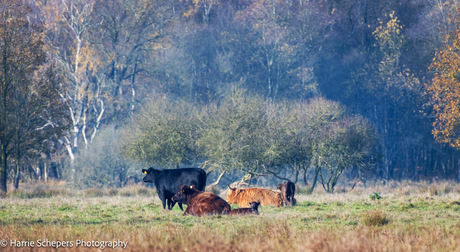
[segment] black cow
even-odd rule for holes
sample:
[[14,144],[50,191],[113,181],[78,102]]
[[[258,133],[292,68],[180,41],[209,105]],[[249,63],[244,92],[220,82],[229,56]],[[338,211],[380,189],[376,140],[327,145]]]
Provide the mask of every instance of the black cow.
[[[206,184],[206,175],[205,171],[199,168],[187,168],[179,169],[161,170],[157,170],[153,168],[149,168],[148,170],[142,169],[142,172],[147,175],[143,179],[144,182],[154,183],[159,197],[161,199],[164,210],[167,202],[168,210],[171,210],[176,203],[171,199],[180,189],[182,185],[195,185],[196,188],[201,191],[204,191]],[[182,203],[178,203],[181,210],[183,210]]]
[[283,198],[283,205],[286,206],[291,205],[289,206],[294,206],[296,203],[296,199],[294,198],[295,192],[295,184],[289,180],[285,182],[278,185],[278,188],[281,192],[281,194]]

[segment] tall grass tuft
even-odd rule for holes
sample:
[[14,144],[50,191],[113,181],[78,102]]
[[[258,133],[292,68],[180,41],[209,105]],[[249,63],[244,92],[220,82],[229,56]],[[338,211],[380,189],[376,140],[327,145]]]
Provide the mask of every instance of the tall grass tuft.
[[362,216],[362,223],[367,226],[381,226],[385,225],[389,223],[389,220],[386,214],[379,210],[372,210],[365,212]]
[[435,196],[439,194],[438,189],[436,187],[432,186],[428,189],[429,196]]

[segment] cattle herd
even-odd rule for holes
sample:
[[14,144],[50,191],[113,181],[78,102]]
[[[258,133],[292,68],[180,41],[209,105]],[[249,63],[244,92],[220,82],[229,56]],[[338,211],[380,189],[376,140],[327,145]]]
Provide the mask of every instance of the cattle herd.
[[[259,215],[258,209],[259,205],[264,206],[273,206],[277,207],[286,206],[292,206],[297,203],[294,197],[295,191],[295,185],[291,181],[287,181],[278,185],[278,191],[261,188],[251,188],[241,189],[233,188],[228,185],[228,191],[226,201],[214,193],[204,191],[206,184],[206,175],[205,171],[199,168],[190,168],[163,170],[158,170],[150,167],[148,170],[142,170],[145,175],[142,181],[154,184],[164,209],[168,206],[168,210],[172,209],[177,202],[182,211],[182,204],[188,205],[183,215],[192,215],[200,217],[206,215],[224,214],[237,215],[252,214]],[[230,204],[236,204],[241,208],[231,209]]]

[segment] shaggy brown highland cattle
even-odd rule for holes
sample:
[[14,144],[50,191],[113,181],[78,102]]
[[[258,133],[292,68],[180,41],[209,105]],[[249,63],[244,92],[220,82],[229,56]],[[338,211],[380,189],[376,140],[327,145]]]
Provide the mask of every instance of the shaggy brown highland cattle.
[[252,188],[240,189],[232,188],[228,185],[230,190],[228,191],[226,201],[231,204],[237,204],[241,207],[249,207],[251,202],[260,202],[261,206],[266,206],[270,205],[272,206],[279,207],[283,206],[283,198],[280,192],[273,191],[268,189],[258,188]]
[[189,186],[183,185],[180,190],[176,193],[172,199],[176,202],[182,203],[188,205],[183,215],[192,215],[200,217],[206,215],[229,214],[231,208],[229,204],[224,200],[217,195],[213,193],[209,192],[205,192],[195,189],[195,186]]

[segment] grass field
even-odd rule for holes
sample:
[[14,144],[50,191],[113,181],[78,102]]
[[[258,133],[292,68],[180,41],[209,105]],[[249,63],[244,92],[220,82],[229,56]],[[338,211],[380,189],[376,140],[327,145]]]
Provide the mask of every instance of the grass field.
[[[155,192],[140,185],[119,189],[73,191],[57,184],[40,185],[4,195],[0,200],[0,246],[6,240],[6,247],[0,250],[29,250],[32,242],[35,249],[47,246],[44,250],[55,251],[52,247],[67,245],[72,250],[95,250],[112,244],[101,242],[108,241],[127,242],[126,251],[158,251],[460,251],[460,184],[444,182],[437,184],[401,182],[390,182],[385,185],[375,185],[365,188],[361,186],[350,192],[327,194],[318,189],[312,194],[296,194],[297,206],[283,208],[259,207],[260,216],[211,216],[199,218],[190,216],[184,217],[177,206],[171,211],[163,210]],[[114,251],[112,247],[106,247],[103,251]],[[81,241],[94,243],[82,246]],[[125,250],[119,247],[115,251]]]

